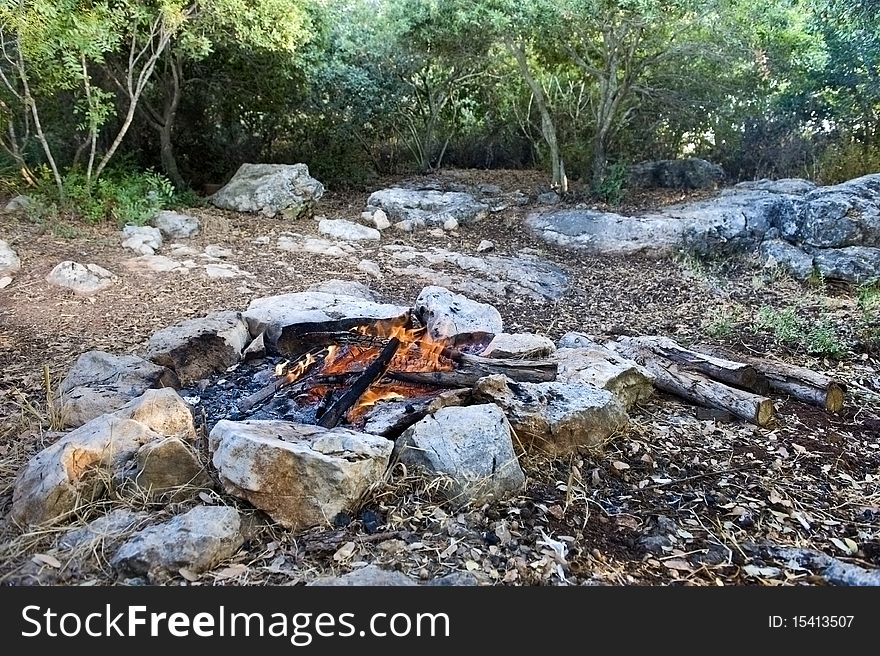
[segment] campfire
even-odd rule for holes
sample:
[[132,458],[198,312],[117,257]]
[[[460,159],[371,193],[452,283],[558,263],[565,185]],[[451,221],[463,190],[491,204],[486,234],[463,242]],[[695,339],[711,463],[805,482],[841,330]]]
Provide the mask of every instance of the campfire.
[[[427,403],[449,390],[470,390],[483,376],[502,374],[517,382],[546,382],[556,379],[556,363],[549,360],[497,359],[476,355],[487,346],[489,338],[479,334],[453,339],[433,337],[412,313],[402,320],[377,321],[355,326],[348,330],[303,332],[294,339],[288,338],[281,342],[278,355],[252,364],[264,370],[255,374],[245,368],[235,387],[248,392],[239,396],[230,415],[236,419],[282,417],[327,428],[343,425],[362,429],[368,418],[383,414],[390,415],[396,433],[424,416]],[[265,380],[267,370],[271,372],[268,382],[252,392],[253,383],[241,379],[242,374],[256,380]]]

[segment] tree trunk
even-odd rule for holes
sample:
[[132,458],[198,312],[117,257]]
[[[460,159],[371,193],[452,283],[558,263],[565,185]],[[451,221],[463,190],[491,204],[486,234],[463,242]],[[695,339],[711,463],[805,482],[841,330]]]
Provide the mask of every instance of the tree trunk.
[[183,78],[182,64],[179,58],[172,55],[170,65],[172,78],[170,91],[163,110],[162,122],[157,127],[160,139],[160,156],[163,170],[174,185],[179,191],[188,187],[180,174],[173,148],[173,131],[176,114],[181,96],[181,89]]

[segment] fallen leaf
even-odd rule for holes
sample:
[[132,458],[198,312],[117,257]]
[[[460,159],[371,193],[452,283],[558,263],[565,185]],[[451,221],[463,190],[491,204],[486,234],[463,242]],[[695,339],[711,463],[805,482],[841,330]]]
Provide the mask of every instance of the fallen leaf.
[[630,469],[630,465],[624,462],[620,461],[615,461],[611,464],[616,470],[621,471],[627,470]]
[[339,562],[350,559],[355,552],[356,546],[354,542],[350,541],[347,542],[335,552],[333,556],[333,560]]
[[480,569],[480,565],[476,562],[472,560],[468,560],[465,562],[465,566],[468,571],[476,571]]
[[848,555],[853,555],[858,552],[858,546],[855,542],[848,538],[842,540],[838,538],[830,538],[830,541],[844,553]]
[[198,493],[198,496],[200,500],[207,504],[214,505],[214,499],[211,495],[203,491]]
[[178,571],[181,576],[186,580],[190,582],[194,582],[198,580],[199,576],[194,572],[186,568],[181,567]]
[[48,554],[35,554],[31,559],[34,563],[48,566],[59,570],[62,566],[61,562],[56,558]]

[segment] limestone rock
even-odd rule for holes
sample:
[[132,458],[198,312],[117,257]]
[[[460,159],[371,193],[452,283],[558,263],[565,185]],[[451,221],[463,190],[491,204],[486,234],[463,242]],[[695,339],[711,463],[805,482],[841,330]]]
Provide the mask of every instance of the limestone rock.
[[797,247],[783,240],[766,240],[761,244],[760,251],[763,256],[766,267],[779,266],[788,272],[797,279],[805,280],[813,274],[813,257]]
[[84,265],[73,261],[63,261],[54,267],[51,272],[47,275],[46,280],[49,284],[68,289],[76,294],[88,296],[110,287],[117,277],[109,271],[95,264]]
[[83,526],[66,531],[58,540],[58,547],[64,551],[84,549],[90,550],[95,547],[99,547],[102,551],[126,538],[133,532],[143,525],[149,522],[150,514],[142,511],[133,511],[127,508],[117,508]]
[[193,216],[172,211],[160,211],[152,220],[153,226],[158,229],[165,238],[172,239],[183,239],[195,236],[200,232],[200,222],[198,218]]
[[5,240],[0,239],[0,277],[15,273],[20,270],[20,259]]
[[376,229],[383,231],[391,227],[392,224],[384,210],[378,209],[371,214],[371,219]]
[[582,383],[611,392],[627,410],[637,403],[647,399],[653,392],[653,377],[646,369],[611,350],[596,343],[579,340],[577,348],[560,348],[551,356],[557,363],[557,382],[566,383]]
[[861,246],[851,246],[846,248],[832,249],[822,249],[815,251],[813,260],[818,270],[827,278],[847,281],[855,283],[861,283],[880,278],[880,248]]
[[636,188],[646,188],[709,189],[715,188],[724,181],[724,171],[720,166],[699,158],[687,158],[683,159],[663,160],[644,162],[629,167],[628,180],[630,186]]
[[353,297],[372,302],[378,301],[377,294],[363,284],[357,281],[340,279],[331,279],[326,281],[312,284],[306,288],[306,292],[319,292],[329,294]]
[[187,491],[180,489],[186,487],[191,489],[209,485],[210,479],[191,447],[178,437],[169,437],[160,441],[144,444],[136,453],[131,474],[126,476],[135,486],[153,498],[161,497],[170,492],[173,499],[178,500],[187,495]]
[[187,320],[156,332],[150,338],[146,356],[155,363],[168,367],[175,371],[183,384],[204,378],[215,372],[222,371],[239,361],[243,350],[250,340],[246,324],[240,313],[229,311],[210,314],[204,317]]
[[147,389],[164,387],[179,388],[180,382],[174,372],[133,355],[116,355],[100,351],[89,351],[79,356],[58,388],[56,401],[60,406],[64,426],[75,427],[103,414],[117,410],[133,399],[143,394]]
[[161,231],[158,228],[147,226],[126,225],[122,231],[123,239],[122,246],[143,255],[154,255],[156,250],[160,249],[163,243]]
[[301,163],[291,165],[277,164],[254,164],[244,163],[238,170],[231,180],[210,198],[210,202],[218,208],[243,212],[259,212],[268,217],[281,214],[286,218],[293,219],[311,213],[318,200],[323,196],[324,188],[320,182],[310,176],[306,165]]
[[377,279],[382,279],[384,276],[378,263],[370,260],[362,260],[357,264],[357,269]]
[[538,359],[549,357],[557,348],[548,337],[527,333],[510,334],[506,333],[497,334],[481,354],[483,357],[500,358]]
[[365,491],[384,476],[393,446],[388,439],[342,428],[325,429],[318,426],[271,420],[254,420],[238,422],[220,420],[212,429],[209,438],[214,464],[226,491],[248,501],[288,529],[330,524],[338,513],[351,510]]
[[415,586],[419,584],[401,572],[383,569],[375,565],[369,565],[338,576],[327,576],[318,578],[306,584],[308,586],[338,586],[342,587],[367,586]]
[[410,230],[415,229],[419,221],[424,225],[441,227],[450,219],[455,219],[458,224],[465,225],[484,217],[488,211],[488,206],[476,200],[472,195],[462,192],[443,192],[435,190],[415,190],[394,187],[374,192],[368,199],[368,210],[382,209],[392,221],[399,222],[409,221]]
[[319,223],[318,229],[319,233],[337,239],[341,239],[347,241],[373,241],[382,239],[379,230],[342,219],[322,219]]
[[295,349],[298,334],[324,329],[345,330],[355,326],[373,323],[378,321],[399,324],[408,318],[410,311],[408,307],[379,303],[348,295],[315,291],[294,293],[254,299],[243,314],[252,336],[265,332],[266,347],[287,353],[286,349]]
[[237,510],[224,506],[199,506],[166,522],[145,528],[123,544],[111,559],[111,565],[124,575],[133,576],[146,576],[151,583],[161,583],[176,575],[182,567],[196,573],[212,569],[221,561],[234,555],[244,542],[241,518]]
[[421,320],[427,327],[429,335],[435,340],[444,339],[455,341],[476,336],[496,335],[503,332],[503,323],[500,314],[496,308],[490,305],[474,301],[462,295],[454,293],[442,287],[430,286],[422,289],[417,299],[415,309]]
[[495,248],[495,244],[491,240],[487,240],[483,239],[485,240],[481,240],[477,247],[477,252],[481,252],[480,253],[493,251]]
[[475,399],[497,404],[503,410],[518,438],[524,445],[528,444],[554,455],[562,455],[575,452],[580,448],[599,450],[613,435],[626,427],[629,419],[624,407],[610,392],[582,383],[547,382],[543,383],[513,383],[500,374],[482,378],[474,388]]
[[431,473],[444,475],[450,478],[450,484],[442,492],[451,500],[458,502],[479,501],[489,498],[502,498],[523,488],[525,477],[514,452],[510,425],[499,407],[493,403],[460,407],[444,407],[410,427],[396,440],[395,451],[400,461],[406,464],[419,466]]
[[773,180],[765,178],[757,181],[749,181],[741,182],[735,185],[734,189],[740,190],[763,191],[779,194],[796,195],[804,195],[812,191],[817,188],[816,184],[810,181],[799,178],[785,178]]
[[120,467],[145,443],[162,437],[136,421],[121,419],[112,415],[102,415],[67,434],[57,442],[34,456],[20,471],[15,483],[11,516],[19,524],[32,525],[52,520],[74,510],[80,503],[87,503],[103,495],[106,483],[102,476]]
[[33,202],[29,196],[23,195],[17,195],[11,199],[4,207],[4,213],[10,213],[27,209]]
[[123,261],[123,266],[132,273],[143,275],[149,275],[155,273],[177,272],[184,273],[188,272],[188,268],[180,262],[163,255],[144,255]]

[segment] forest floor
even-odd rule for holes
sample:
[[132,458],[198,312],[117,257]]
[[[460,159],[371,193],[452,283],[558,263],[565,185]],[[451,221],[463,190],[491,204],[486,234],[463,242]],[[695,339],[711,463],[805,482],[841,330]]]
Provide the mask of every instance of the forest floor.
[[[233,559],[200,576],[173,579],[174,584],[296,584],[372,562],[425,580],[461,570],[485,584],[738,585],[823,585],[821,571],[759,551],[766,546],[803,546],[864,568],[880,568],[880,291],[830,283],[802,284],[748,256],[715,261],[682,258],[600,257],[547,246],[522,227],[523,215],[540,207],[533,204],[500,212],[439,239],[425,232],[392,235],[393,242],[422,248],[436,246],[474,255],[481,239],[493,240],[496,254],[513,255],[528,246],[569,272],[571,287],[557,303],[541,304],[521,297],[495,300],[508,332],[533,331],[556,339],[567,331],[582,331],[603,339],[622,333],[667,335],[684,344],[700,341],[755,355],[769,354],[835,376],[847,385],[846,408],[836,416],[789,399],[777,402],[778,426],[771,428],[698,419],[694,407],[662,394],[631,411],[631,428],[608,445],[603,455],[552,459],[533,453],[522,459],[528,485],[520,496],[482,507],[448,508],[427,482],[395,472],[345,527],[320,527],[296,535],[256,521],[253,536]],[[190,211],[202,219],[202,232],[185,243],[197,248],[216,243],[235,252],[229,260],[253,277],[210,280],[199,274],[122,275],[114,286],[92,297],[78,297],[45,282],[45,275],[60,261],[94,262],[120,275],[132,253],[122,248],[116,226],[30,220],[20,215],[0,215],[0,234],[17,252],[23,264],[10,286],[0,291],[0,515],[8,514],[15,476],[26,460],[58,436],[50,430],[43,371],[56,386],[78,355],[87,350],[142,353],[148,337],[158,329],[215,310],[242,310],[256,297],[301,290],[312,283],[334,278],[360,280],[389,301],[411,306],[423,284],[389,274],[379,281],[356,269],[357,262],[276,250],[272,244],[283,231],[317,234],[315,221],[256,218],[201,206]],[[0,520],[0,584],[114,583],[105,544],[84,555],[48,558],[61,527],[24,533],[6,519]],[[507,193],[518,189],[534,198],[544,181],[543,175],[520,171],[447,171],[431,177],[447,182],[497,184]],[[369,192],[327,191],[317,212],[330,218],[358,219]],[[621,211],[681,201],[682,194],[667,192],[632,196]],[[164,513],[179,512],[186,504],[161,507],[130,499],[109,502]],[[230,496],[202,494],[213,503],[237,504]],[[79,524],[86,521],[105,508],[85,508]],[[269,236],[270,245],[253,244],[252,239]]]

